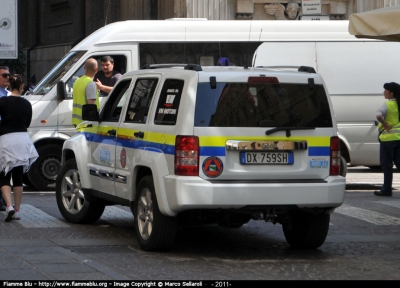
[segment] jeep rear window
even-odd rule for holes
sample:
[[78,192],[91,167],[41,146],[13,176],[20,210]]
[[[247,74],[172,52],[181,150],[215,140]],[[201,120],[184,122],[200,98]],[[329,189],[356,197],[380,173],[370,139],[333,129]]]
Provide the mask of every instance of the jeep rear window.
[[195,114],[195,126],[200,127],[308,127],[333,127],[332,118],[325,90],[322,85],[315,85],[313,89],[310,89],[308,84],[259,84],[237,83],[218,83],[216,89],[211,89],[210,83],[199,83],[197,92]]
[[182,91],[184,84],[184,80],[170,79],[166,79],[163,86],[159,99],[155,116],[154,123],[158,125],[175,125],[177,120],[178,112]]

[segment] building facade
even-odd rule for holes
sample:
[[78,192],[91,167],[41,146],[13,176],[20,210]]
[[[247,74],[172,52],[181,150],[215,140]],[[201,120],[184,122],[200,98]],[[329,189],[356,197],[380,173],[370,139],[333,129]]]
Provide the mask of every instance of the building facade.
[[[301,8],[301,0],[18,0],[19,41],[28,56],[26,76],[30,77],[36,74],[36,79],[40,80],[70,49],[84,38],[96,30],[112,22],[127,20],[161,20],[171,18],[206,18],[210,20],[236,20],[240,21],[263,20],[297,20],[302,13]],[[352,13],[367,11],[393,5],[400,5],[400,0],[321,0],[321,14],[332,20],[347,20]]]

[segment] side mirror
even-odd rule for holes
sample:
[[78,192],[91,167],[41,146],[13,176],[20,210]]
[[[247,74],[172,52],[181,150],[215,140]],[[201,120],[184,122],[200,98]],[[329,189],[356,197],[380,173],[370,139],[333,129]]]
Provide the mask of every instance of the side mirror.
[[63,100],[67,98],[67,93],[64,81],[60,80],[57,84],[57,96],[59,100]]
[[98,121],[99,119],[99,113],[97,109],[97,105],[95,104],[86,104],[82,106],[82,119],[88,121]]

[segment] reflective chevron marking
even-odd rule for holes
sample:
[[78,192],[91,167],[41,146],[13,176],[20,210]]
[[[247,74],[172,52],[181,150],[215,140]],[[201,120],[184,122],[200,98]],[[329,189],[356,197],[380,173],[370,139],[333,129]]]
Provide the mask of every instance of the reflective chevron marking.
[[335,212],[344,215],[359,219],[376,225],[400,225],[400,218],[398,218],[369,210],[367,210],[360,208],[354,207],[349,205],[343,204],[343,205],[336,209],[335,208]]

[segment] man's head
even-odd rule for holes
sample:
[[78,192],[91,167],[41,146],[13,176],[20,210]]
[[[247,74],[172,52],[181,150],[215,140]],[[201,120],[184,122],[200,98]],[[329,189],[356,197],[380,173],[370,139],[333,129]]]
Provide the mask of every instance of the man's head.
[[0,87],[1,87],[5,89],[10,85],[10,75],[9,68],[6,66],[0,66]]
[[94,58],[90,58],[86,60],[84,67],[85,71],[85,75],[89,77],[93,78],[96,73],[98,70],[98,66],[97,62]]
[[106,76],[111,76],[114,66],[114,59],[110,56],[104,56],[101,58],[101,62],[102,70]]

